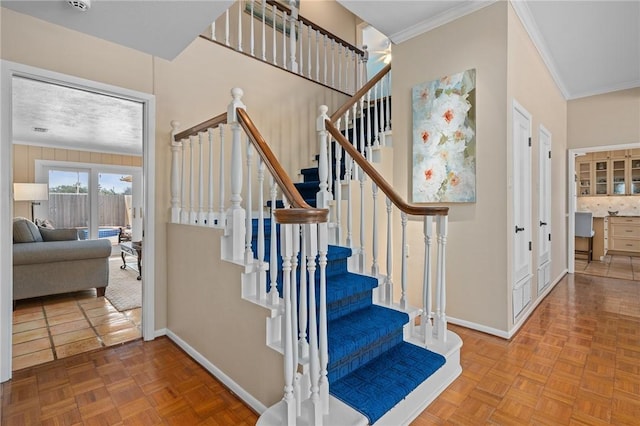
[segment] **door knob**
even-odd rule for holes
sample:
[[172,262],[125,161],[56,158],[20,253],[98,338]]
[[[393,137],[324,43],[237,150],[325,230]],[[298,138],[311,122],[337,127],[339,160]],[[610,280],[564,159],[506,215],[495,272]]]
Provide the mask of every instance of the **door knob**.
[[546,222],[540,221],[540,226],[545,226],[548,224]]
[[523,231],[526,229],[523,227],[518,227],[516,224],[515,228],[515,232],[518,233],[519,231]]

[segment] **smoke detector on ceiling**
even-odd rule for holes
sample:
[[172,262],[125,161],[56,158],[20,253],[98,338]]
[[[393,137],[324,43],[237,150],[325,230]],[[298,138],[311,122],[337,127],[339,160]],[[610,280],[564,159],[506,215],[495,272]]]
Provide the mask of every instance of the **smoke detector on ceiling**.
[[86,12],[91,6],[91,0],[68,0],[68,4],[72,6],[74,8],[81,11]]

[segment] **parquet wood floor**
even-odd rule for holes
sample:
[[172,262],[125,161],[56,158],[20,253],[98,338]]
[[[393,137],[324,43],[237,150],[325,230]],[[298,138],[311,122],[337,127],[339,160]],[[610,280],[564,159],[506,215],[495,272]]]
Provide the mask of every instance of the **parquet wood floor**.
[[[461,356],[463,373],[411,424],[415,426],[445,425],[640,425],[640,282],[582,275],[570,275],[565,277],[543,301],[515,337],[509,341],[464,328],[451,326],[464,340]],[[115,425],[121,424],[248,425],[256,422],[258,416],[166,337],[150,342],[137,341],[74,356],[15,372],[13,380],[2,385],[2,425],[92,424]]]

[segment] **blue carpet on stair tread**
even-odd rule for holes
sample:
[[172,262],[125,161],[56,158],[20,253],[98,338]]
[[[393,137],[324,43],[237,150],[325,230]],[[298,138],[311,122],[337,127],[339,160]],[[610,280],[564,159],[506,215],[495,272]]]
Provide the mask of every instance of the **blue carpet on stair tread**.
[[330,392],[333,396],[351,406],[366,416],[369,420],[370,424],[374,424],[383,415],[401,401],[412,391],[436,371],[445,364],[445,357],[406,342],[402,342],[355,371],[330,385]]
[[380,306],[371,305],[366,308],[351,313],[328,323],[328,341],[329,363],[336,363],[341,359],[350,355],[371,344],[376,340],[398,329],[402,329],[403,325],[407,323],[409,318],[407,314]]

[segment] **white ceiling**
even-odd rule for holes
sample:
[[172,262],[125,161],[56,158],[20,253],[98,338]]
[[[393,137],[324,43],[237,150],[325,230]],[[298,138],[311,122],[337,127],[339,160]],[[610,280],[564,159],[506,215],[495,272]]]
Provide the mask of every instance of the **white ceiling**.
[[[570,99],[640,86],[640,0],[618,1],[613,0],[577,1],[513,0],[512,4],[566,99]],[[146,1],[92,0],[90,10],[82,13],[70,7],[65,0],[35,1],[31,0],[11,1],[1,0],[1,5],[19,12],[170,60],[175,57],[235,1],[231,0],[191,1]],[[58,147],[70,142],[75,148],[87,146],[96,151],[134,153],[133,140],[141,135],[140,122],[132,109],[136,109],[134,103],[127,104],[116,98],[92,99],[97,95],[70,89],[54,94],[60,87],[54,86],[39,94],[35,87],[20,87],[15,95],[14,131],[16,139],[25,142],[43,144],[54,140]],[[397,44],[491,4],[496,0],[337,0],[342,5],[387,36]],[[102,129],[90,131],[79,125],[81,121],[113,130],[108,136]],[[128,115],[116,112],[97,112],[96,105],[112,108],[123,106]],[[34,126],[50,129],[46,134],[33,132]],[[108,120],[117,118],[131,121],[108,124]],[[44,96],[51,96],[51,105],[43,105]],[[59,104],[62,99],[74,99],[64,105]]]
[[[580,0],[572,1],[517,0],[512,2],[513,6],[539,51],[566,100],[640,86],[640,1],[616,1],[612,0],[584,1]],[[493,3],[496,0],[449,0],[445,1],[417,0],[337,0],[342,5],[386,35],[397,44]]]

